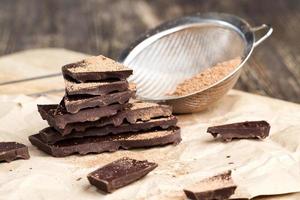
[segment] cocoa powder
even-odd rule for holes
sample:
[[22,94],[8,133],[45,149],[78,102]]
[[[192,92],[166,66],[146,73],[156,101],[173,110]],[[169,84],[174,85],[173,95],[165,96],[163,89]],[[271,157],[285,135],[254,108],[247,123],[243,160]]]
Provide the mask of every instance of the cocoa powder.
[[208,68],[189,79],[185,80],[181,83],[178,84],[175,90],[171,95],[178,96],[188,95],[189,94],[204,89],[217,82],[223,78],[231,73],[241,62],[241,58],[239,57],[234,59],[219,63],[214,66],[210,68]]

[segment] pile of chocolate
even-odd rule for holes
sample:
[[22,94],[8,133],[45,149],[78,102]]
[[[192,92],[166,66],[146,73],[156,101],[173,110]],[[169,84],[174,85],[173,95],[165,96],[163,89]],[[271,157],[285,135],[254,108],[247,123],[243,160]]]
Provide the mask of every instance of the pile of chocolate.
[[169,106],[143,102],[132,99],[135,95],[135,87],[126,80],[132,74],[132,70],[110,59],[103,56],[97,56],[88,58],[82,61],[63,66],[62,70],[65,81],[65,85],[66,93],[62,100],[59,104],[43,105],[38,105],[38,110],[43,119],[47,121],[50,127],[45,128],[38,133],[29,137],[30,142],[46,153],[56,157],[62,157],[78,153],[83,154],[91,153],[112,152],[121,149],[141,148],[157,146],[169,144],[176,144],[181,141],[180,130],[176,125],[177,121],[176,117],[172,115],[172,111]]

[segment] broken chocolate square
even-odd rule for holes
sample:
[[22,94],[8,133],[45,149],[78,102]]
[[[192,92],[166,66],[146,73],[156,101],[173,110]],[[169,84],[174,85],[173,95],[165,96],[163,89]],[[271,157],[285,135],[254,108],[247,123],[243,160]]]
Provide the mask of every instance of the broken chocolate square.
[[140,179],[156,168],[158,165],[155,163],[142,160],[142,161],[124,157],[120,159],[106,165],[90,173],[87,177],[90,183],[95,186],[102,191],[110,193],[117,189],[125,186]]
[[263,139],[267,137],[269,135],[270,127],[269,123],[265,121],[247,121],[245,122],[228,124],[224,125],[208,127],[207,132],[212,134],[215,138],[219,134],[223,140],[226,141],[230,141],[233,139],[243,139],[256,138]]
[[130,108],[119,111],[116,115],[108,117],[104,117],[99,120],[95,121],[90,121],[79,123],[71,123],[67,124],[64,128],[59,128],[50,124],[52,126],[59,132],[63,135],[69,134],[73,131],[82,132],[89,128],[94,127],[102,127],[108,125],[120,126],[125,120],[130,123],[134,123],[139,120],[143,121],[147,121],[154,118],[171,116],[172,110],[170,106],[165,105],[161,105],[154,103],[149,103],[136,101],[134,102],[129,102],[133,105]]
[[180,128],[178,127],[170,127],[169,129],[163,130],[153,130],[144,132],[134,133],[136,132],[116,135],[111,135],[96,137],[91,137],[77,138],[66,140],[61,141],[54,144],[49,144],[44,142],[39,134],[29,136],[30,142],[41,150],[55,157],[63,157],[78,153],[83,155],[91,153],[114,152],[121,148],[124,149],[143,148],[147,148],[156,146],[160,146],[170,144],[177,144],[181,141]]
[[71,113],[76,113],[85,108],[101,107],[109,105],[116,103],[123,104],[128,102],[130,98],[134,97],[135,95],[135,91],[130,90],[126,90],[126,91],[112,93],[105,95],[97,95],[99,96],[87,95],[67,96],[64,97],[64,104],[67,111]]
[[23,144],[15,142],[0,142],[0,162],[7,161],[5,162],[10,162],[17,159],[29,159],[30,157],[28,149],[28,147]]
[[234,183],[231,177],[231,171],[227,171],[227,172],[205,179],[183,190],[188,198],[194,200],[222,200],[229,199],[229,197],[233,195],[237,187]]
[[65,78],[65,85],[66,93],[69,95],[105,95],[114,92],[119,92],[127,90],[129,87],[129,83],[125,80],[118,81],[96,82],[78,83],[72,80],[68,79]]
[[100,81],[109,79],[113,79],[124,80],[129,77],[132,73],[133,71],[122,64],[115,61],[111,59],[101,55],[97,56],[93,56],[85,59],[79,62],[69,64],[62,67],[62,71],[64,76],[68,76],[74,79],[79,82],[96,81]]
[[129,107],[131,105],[129,104],[115,104],[107,106],[96,108],[91,108],[82,110],[79,112],[72,114],[73,113],[68,113],[63,105],[59,104],[51,104],[49,105],[38,105],[38,110],[43,119],[47,121],[49,125],[58,129],[64,129],[67,124],[72,123],[78,122],[93,121],[99,120],[100,118],[109,116],[114,115],[119,111]]
[[159,129],[159,128],[166,129],[172,126],[176,126],[177,120],[175,116],[172,116],[168,117],[158,118],[143,122],[144,121],[139,121],[135,123],[132,124],[128,123],[124,123],[119,126],[110,125],[102,127],[98,127],[90,128],[82,132],[77,132],[75,131],[70,134],[66,135],[62,135],[57,131],[51,127],[48,127],[40,131],[39,134],[44,142],[48,143],[49,144],[53,144],[60,141],[75,138],[79,138],[95,136],[102,136],[112,134],[118,134],[132,132],[138,132],[143,131],[150,130],[154,128]]

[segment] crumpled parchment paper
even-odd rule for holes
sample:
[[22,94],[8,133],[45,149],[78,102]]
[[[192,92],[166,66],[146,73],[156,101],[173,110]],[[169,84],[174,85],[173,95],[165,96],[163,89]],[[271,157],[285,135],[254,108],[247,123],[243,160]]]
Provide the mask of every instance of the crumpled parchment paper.
[[[94,199],[116,200],[127,199],[157,199],[161,200],[168,199],[186,199],[182,189],[197,182],[203,178],[231,169],[233,174],[233,178],[238,187],[234,198],[251,198],[261,195],[269,195],[298,192],[300,191],[300,105],[295,104],[235,91],[231,91],[219,104],[202,113],[179,116],[179,125],[182,129],[182,142],[176,146],[169,146],[156,148],[125,151],[124,150],[113,153],[94,154],[83,156],[72,156],[64,158],[54,158],[40,151],[29,143],[28,136],[36,133],[41,129],[47,126],[46,122],[42,120],[37,111],[36,104],[59,102],[59,98],[50,96],[35,98],[24,96],[0,96],[0,141],[16,141],[24,143],[29,146],[31,156],[30,160],[20,160],[9,163],[0,163],[0,199],[7,200],[18,199],[22,200],[59,199],[69,200]],[[105,195],[89,184],[86,175],[97,168],[123,156],[127,156],[138,159],[145,159],[156,162],[160,165],[144,178],[132,184],[118,190],[111,194]],[[256,140],[237,140],[227,143],[216,140],[206,132],[208,126],[241,121],[246,120],[267,120],[271,125],[271,136],[262,141]]]

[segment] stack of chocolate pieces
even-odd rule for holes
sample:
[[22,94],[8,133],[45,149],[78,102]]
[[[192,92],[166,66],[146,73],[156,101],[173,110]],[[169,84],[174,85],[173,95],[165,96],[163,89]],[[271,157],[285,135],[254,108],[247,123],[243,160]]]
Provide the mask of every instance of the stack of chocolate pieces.
[[172,115],[172,109],[168,106],[138,101],[133,99],[135,95],[135,87],[128,83],[127,78],[132,74],[132,70],[110,59],[103,56],[96,56],[83,60],[83,61],[63,66],[62,70],[65,81],[66,93],[60,104],[42,105],[38,105],[38,110],[43,119],[47,121],[50,127],[45,128],[38,133],[29,137],[30,142],[37,147],[55,157],[62,157],[77,153],[82,154],[93,153],[110,152],[115,151],[121,148],[124,149],[148,147],[170,144],[176,144],[181,141],[180,130],[176,125],[178,120]]

